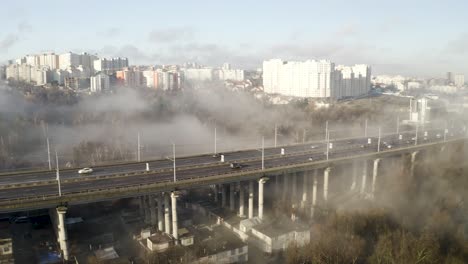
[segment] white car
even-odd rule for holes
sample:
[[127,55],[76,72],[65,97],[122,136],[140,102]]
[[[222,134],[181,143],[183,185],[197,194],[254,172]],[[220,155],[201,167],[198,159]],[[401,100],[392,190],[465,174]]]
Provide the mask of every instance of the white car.
[[93,169],[91,168],[85,168],[81,169],[77,172],[80,174],[88,174],[93,172]]

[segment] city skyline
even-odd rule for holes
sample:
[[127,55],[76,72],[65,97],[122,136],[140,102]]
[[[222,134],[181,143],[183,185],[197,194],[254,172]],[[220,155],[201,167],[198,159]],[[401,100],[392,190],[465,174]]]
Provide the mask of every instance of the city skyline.
[[[408,3],[394,0],[391,4],[366,1],[351,3],[333,1],[326,3],[298,1],[294,3],[274,3],[263,1],[250,3],[239,1],[231,3],[219,3],[212,1],[179,4],[163,2],[139,1],[128,4],[116,0],[112,5],[85,1],[72,12],[76,14],[86,14],[86,19],[70,17],[69,4],[54,2],[53,14],[47,15],[47,4],[39,4],[32,1],[19,1],[5,4],[6,13],[0,20],[6,30],[0,33],[0,63],[23,55],[52,51],[59,53],[70,51],[97,53],[104,57],[123,56],[138,64],[178,64],[188,61],[195,61],[209,65],[219,65],[227,61],[239,67],[250,69],[261,68],[262,60],[281,57],[286,60],[329,59],[339,64],[370,64],[376,74],[397,74],[442,77],[448,71],[468,75],[468,68],[464,63],[468,58],[467,32],[460,27],[467,22],[462,13],[467,4],[453,1],[444,4],[415,1]],[[138,13],[138,20],[127,21],[124,17],[131,17]],[[451,14],[443,19],[436,19],[443,14]]]

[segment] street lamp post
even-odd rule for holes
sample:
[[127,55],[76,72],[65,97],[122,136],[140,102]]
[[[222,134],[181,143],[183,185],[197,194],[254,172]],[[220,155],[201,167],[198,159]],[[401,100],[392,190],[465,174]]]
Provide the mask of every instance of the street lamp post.
[[416,128],[415,141],[415,145],[417,145],[418,141],[418,137],[419,127],[419,123],[416,123]]
[[264,163],[264,137],[262,137],[262,170],[266,169],[265,168]]
[[171,144],[173,145],[173,172],[174,182],[176,182],[176,160],[175,147],[175,143]]
[[275,132],[274,139],[274,146],[276,149],[277,145],[277,125],[275,122],[275,129],[274,134]]
[[329,135],[328,132],[328,121],[327,119],[326,124],[325,135],[327,141]]
[[365,137],[369,136],[368,135],[368,119],[365,119],[365,129],[364,134],[365,132]]
[[331,132],[327,131],[326,142],[326,158],[328,161],[329,157],[330,141],[330,135],[329,133]]
[[141,152],[140,137],[140,133],[138,133],[137,136],[137,161],[140,162],[141,160],[141,155],[140,150]]
[[47,148],[48,160],[48,164],[49,170],[52,170],[51,160],[50,149],[49,139],[48,136],[46,140],[47,144]]
[[56,162],[56,178],[58,185],[59,196],[62,196],[61,188],[60,175],[59,168],[58,157],[57,150],[55,150]]
[[217,130],[215,126],[214,131],[214,154],[217,154]]
[[399,130],[401,129],[399,129],[400,123],[399,116],[397,116],[397,128],[396,133],[399,134]]
[[377,152],[380,152],[380,148],[381,136],[381,127],[379,127],[378,130],[378,141]]

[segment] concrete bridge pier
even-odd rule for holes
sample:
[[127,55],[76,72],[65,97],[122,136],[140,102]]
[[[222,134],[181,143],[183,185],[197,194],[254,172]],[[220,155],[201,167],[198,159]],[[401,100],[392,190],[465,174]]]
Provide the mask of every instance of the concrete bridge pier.
[[233,211],[235,210],[235,187],[234,183],[230,183],[229,188],[229,195],[230,199],[229,199],[230,201],[229,202],[230,210]]
[[67,207],[63,206],[60,206],[56,208],[57,216],[57,231],[60,248],[62,251],[64,260],[69,260],[68,240],[66,227],[65,222],[65,216],[67,211]]
[[171,234],[171,230],[170,215],[170,208],[169,199],[169,195],[168,193],[164,193],[164,209],[165,227],[165,233],[170,234]]
[[145,224],[151,224],[151,216],[149,200],[149,196],[143,196],[143,201],[145,214],[144,221]]
[[362,177],[360,193],[362,195],[364,195],[366,190],[367,174],[367,169],[368,163],[367,165],[367,160],[364,160],[363,163]]
[[150,195],[148,196],[149,200],[150,217],[150,221],[152,226],[156,226],[157,222],[156,213],[156,206],[155,199],[154,195]]
[[305,171],[304,173],[303,171],[303,175],[302,188],[303,186],[302,195],[301,206],[303,209],[307,205],[308,199],[308,192],[307,192],[309,187],[308,180],[309,176],[309,171]]
[[275,195],[277,198],[279,194],[280,196],[279,183],[279,177],[281,176],[277,175],[275,177]]
[[164,232],[163,212],[163,198],[162,194],[158,194],[157,197],[157,210],[158,226],[158,230],[162,232]]
[[288,196],[288,192],[289,178],[287,174],[285,173],[283,173],[283,191],[282,196],[283,196],[282,200],[285,201],[287,200]]
[[253,218],[253,208],[254,190],[253,182],[251,179],[249,182],[249,189],[248,206],[248,217],[249,219]]
[[214,189],[213,187],[214,191],[213,189],[214,193],[214,201],[217,205],[218,201],[218,185],[216,184],[214,184]]
[[373,165],[373,175],[372,179],[371,194],[371,198],[373,199],[375,195],[376,182],[378,175],[379,164],[381,159],[377,158],[379,159],[375,159]]
[[244,210],[244,190],[243,186],[241,182],[238,183],[239,191],[239,217],[245,217]]
[[291,201],[294,206],[297,202],[297,179],[298,173],[293,173],[291,174],[292,180],[292,186],[291,197]]
[[414,176],[415,164],[419,151],[415,151],[411,153],[410,170],[410,178],[411,180]]
[[314,211],[316,207],[317,199],[317,188],[318,182],[317,175],[318,170],[316,169],[314,172],[313,180],[312,197],[311,218],[312,217],[314,216]]
[[258,215],[259,219],[263,220],[264,216],[263,218],[264,194],[264,185],[268,179],[267,177],[262,177],[262,178],[258,180],[259,185],[258,188],[259,188],[258,195],[258,204],[259,202]]
[[145,213],[144,207],[144,203],[143,196],[139,196],[141,197],[138,197],[138,201],[139,211],[140,217],[144,219]]
[[328,199],[328,190],[329,176],[331,169],[330,167],[329,167],[324,170],[324,175],[323,192],[323,197],[324,201],[327,201]]
[[172,234],[175,240],[175,243],[178,244],[178,228],[177,209],[177,198],[179,197],[178,193],[174,191],[174,192],[171,193],[172,213],[172,226],[173,232]]
[[226,207],[226,187],[223,183],[221,186],[221,197],[222,195],[221,199],[222,197],[221,202],[221,206],[222,208]]
[[355,160],[354,162],[353,160],[352,171],[353,169],[352,174],[352,182],[350,188],[351,191],[354,191],[356,188],[357,183],[358,167]]

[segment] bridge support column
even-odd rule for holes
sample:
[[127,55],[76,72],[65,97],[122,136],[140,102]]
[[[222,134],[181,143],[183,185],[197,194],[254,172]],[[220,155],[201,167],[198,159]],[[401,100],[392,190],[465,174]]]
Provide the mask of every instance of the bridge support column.
[[259,219],[263,220],[263,214],[264,196],[264,183],[268,180],[267,176],[262,178],[258,180],[259,185],[258,188],[259,188],[258,195],[258,204],[259,202],[258,215]]
[[214,184],[214,201],[217,205],[218,201],[218,185],[216,184]]
[[139,209],[140,216],[143,220],[145,215],[144,206],[144,201],[143,196],[139,196],[141,197],[138,197],[138,201]]
[[150,224],[151,222],[151,215],[149,201],[149,196],[143,196],[143,201],[145,214],[144,221],[145,224]]
[[293,205],[296,204],[297,200],[297,179],[298,173],[293,173],[291,174],[292,180],[292,186],[291,197],[291,201]]
[[355,160],[354,162],[353,160],[353,168],[352,183],[351,182],[350,190],[353,191],[356,189],[356,184],[358,172],[358,167]]
[[312,200],[311,217],[315,216],[314,215],[314,212],[316,207],[317,197],[317,189],[318,183],[317,174],[318,170],[316,169],[314,172],[313,183],[312,196]]
[[149,202],[150,218],[151,224],[152,226],[156,226],[157,222],[156,213],[156,206],[154,198],[156,198],[152,195],[150,195],[148,196]]
[[410,172],[410,178],[411,180],[414,176],[415,164],[417,156],[417,154],[420,152],[418,151],[414,151],[416,152],[412,152],[411,155]]
[[226,187],[223,183],[221,186],[221,193],[222,197],[221,206],[222,208],[226,207]]
[[249,190],[248,207],[248,217],[249,219],[253,218],[253,207],[254,191],[253,180],[249,181]]
[[301,207],[304,208],[305,208],[306,205],[308,200],[307,191],[309,186],[308,185],[309,172],[308,171],[304,171],[306,172],[303,172],[303,179],[302,186],[303,188],[302,192],[302,196]]
[[157,208],[158,226],[158,230],[162,232],[164,232],[163,212],[163,199],[162,194],[158,194],[157,197]]
[[364,195],[366,187],[367,175],[367,160],[365,160],[364,159],[363,164],[362,178],[360,194],[363,195]]
[[170,213],[169,195],[168,193],[164,193],[164,209],[165,227],[165,233],[169,234],[170,236],[171,232]]
[[172,213],[172,234],[175,240],[175,243],[178,244],[178,228],[177,209],[177,199],[179,196],[176,192],[172,192],[171,195]]
[[68,242],[67,233],[65,222],[65,216],[67,211],[67,207],[63,206],[60,206],[56,208],[56,209],[58,221],[57,220],[58,228],[58,234],[59,244],[63,254],[63,259],[65,260],[69,260]]
[[323,195],[324,201],[327,201],[328,199],[328,186],[329,176],[331,169],[330,167],[329,167],[324,170],[324,178],[323,191]]
[[282,196],[283,194],[283,199],[281,200],[286,201],[288,197],[288,188],[289,182],[288,184],[289,179],[288,175],[285,173],[283,173],[283,191]]
[[279,186],[279,177],[281,176],[277,175],[275,177],[275,195],[277,198],[280,193]]
[[235,187],[234,183],[230,183],[229,188],[230,202],[229,207],[230,205],[230,210],[233,211],[235,210]]
[[371,198],[373,199],[375,194],[376,182],[378,174],[378,170],[380,161],[380,159],[375,159],[373,165],[373,174],[371,190]]
[[241,217],[245,217],[244,210],[244,189],[241,182],[238,183],[239,189],[239,216]]

